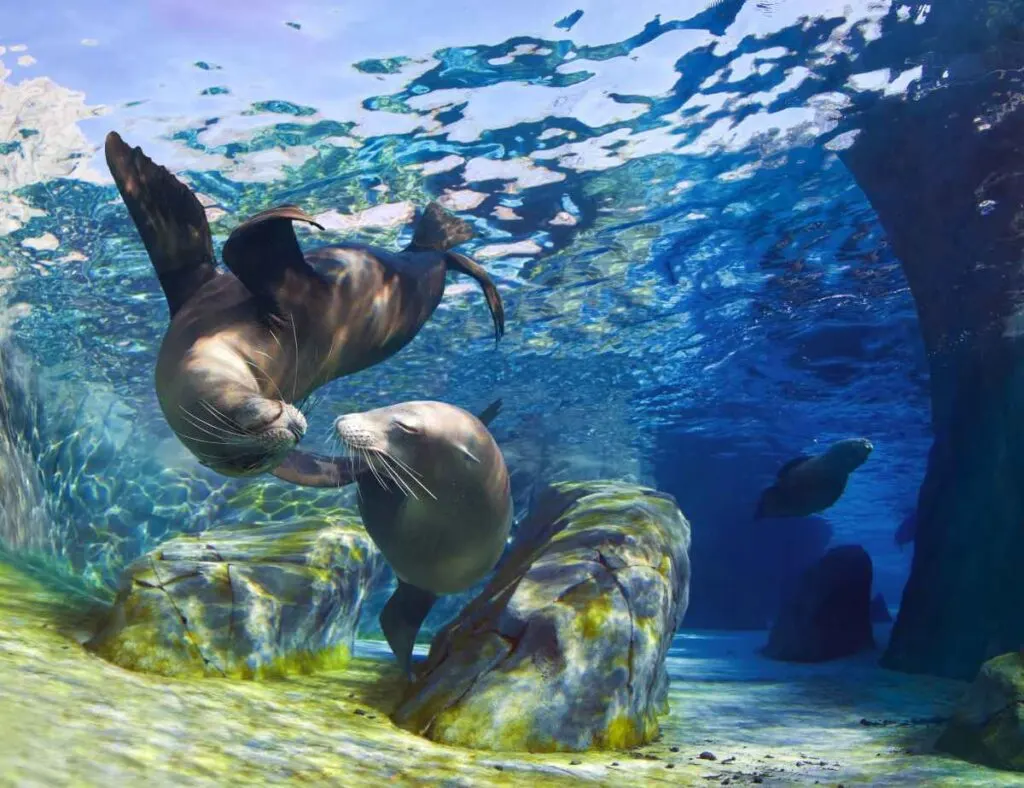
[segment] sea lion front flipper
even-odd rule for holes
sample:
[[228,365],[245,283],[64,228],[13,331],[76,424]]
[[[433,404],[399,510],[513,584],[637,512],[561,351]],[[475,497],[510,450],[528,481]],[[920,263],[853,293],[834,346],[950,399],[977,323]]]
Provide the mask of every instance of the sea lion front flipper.
[[489,426],[492,421],[500,414],[503,404],[503,400],[499,398],[488,405],[477,417],[485,426]]
[[382,631],[402,671],[411,678],[411,662],[414,643],[421,626],[438,597],[431,592],[409,584],[399,579],[396,589],[382,610],[379,619]]
[[335,488],[346,486],[356,481],[360,473],[369,470],[360,459],[335,455],[330,457],[294,450],[270,473],[276,477],[294,484],[310,487]]
[[781,478],[789,471],[801,464],[814,458],[809,455],[798,455],[798,456],[788,461],[781,466],[777,473],[777,478]]
[[217,275],[210,230],[204,209],[191,190],[164,167],[156,164],[144,154],[141,148],[128,146],[116,131],[110,131],[105,139],[105,158],[111,174],[144,244],[165,295],[172,318],[202,285]]
[[280,314],[282,310],[289,311],[295,305],[302,304],[308,307],[312,287],[318,276],[305,260],[294,231],[292,222],[303,221],[323,230],[323,226],[295,205],[283,205],[258,213],[235,228],[224,245],[222,253],[225,264],[250,292],[260,300],[268,311]]
[[480,264],[465,256],[455,252],[446,252],[445,259],[448,267],[473,278],[480,284],[492,315],[492,319],[495,327],[496,343],[503,336],[505,328],[505,319],[503,304],[500,294],[487,272]]

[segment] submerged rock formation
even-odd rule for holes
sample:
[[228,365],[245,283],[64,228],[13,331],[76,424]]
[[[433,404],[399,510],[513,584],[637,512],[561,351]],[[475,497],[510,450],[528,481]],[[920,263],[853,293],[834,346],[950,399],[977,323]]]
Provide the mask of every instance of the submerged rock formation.
[[658,731],[657,715],[667,710],[666,652],[688,606],[690,526],[671,497],[646,488],[611,482],[557,484],[542,498],[486,588],[433,641],[426,664],[391,717],[398,725],[438,742],[481,749],[512,751],[579,751],[595,748],[624,748],[651,741]]
[[804,573],[786,600],[771,630],[768,643],[763,650],[764,655],[777,660],[797,662],[819,662],[848,656],[875,647],[870,615],[872,575],[872,562],[867,552],[857,544],[832,548]]
[[975,680],[954,712],[950,721],[936,744],[936,748],[975,763],[1001,769],[1024,771],[1024,653],[1015,652],[994,658],[984,664]]
[[842,158],[871,203],[904,270],[917,307],[924,344],[929,355],[934,441],[919,498],[913,565],[883,664],[888,668],[970,679],[987,658],[1019,648],[1024,639],[1020,600],[1024,598],[1024,483],[1024,288],[1024,102],[1024,50],[1020,45],[1020,8],[1011,4],[953,2],[934,5],[918,35],[929,53],[918,93],[911,99],[885,100],[855,117],[860,136]]
[[872,623],[891,623],[893,619],[883,594],[880,592],[871,599],[870,606],[870,619]]
[[363,599],[384,561],[353,514],[326,523],[323,519],[298,520],[288,523],[234,526],[189,536],[178,536],[133,562],[125,571],[113,609],[88,647],[110,661],[130,669],[166,675],[265,677],[343,664],[350,657]]

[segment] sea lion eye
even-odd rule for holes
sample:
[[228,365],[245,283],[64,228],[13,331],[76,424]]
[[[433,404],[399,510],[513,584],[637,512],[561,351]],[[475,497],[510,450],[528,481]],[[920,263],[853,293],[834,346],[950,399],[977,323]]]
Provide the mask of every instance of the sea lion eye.
[[403,431],[410,434],[417,434],[422,431],[414,425],[410,424],[399,419],[393,419],[393,424]]

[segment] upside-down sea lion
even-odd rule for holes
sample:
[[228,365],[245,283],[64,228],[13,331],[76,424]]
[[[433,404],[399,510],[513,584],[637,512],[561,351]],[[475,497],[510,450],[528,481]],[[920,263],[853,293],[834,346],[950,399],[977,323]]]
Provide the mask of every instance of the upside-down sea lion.
[[801,455],[785,463],[779,470],[775,483],[762,492],[755,514],[755,519],[774,517],[803,517],[829,508],[840,498],[845,489],[849,474],[865,462],[873,449],[871,442],[862,438],[840,440],[831,445],[824,454],[815,456]]
[[[398,577],[398,586],[380,614],[381,629],[402,670],[409,674],[415,637],[438,595],[458,593],[478,582],[496,565],[504,550],[511,526],[512,504],[508,472],[502,453],[483,421],[462,409],[439,401],[413,401],[339,417],[335,423],[336,433],[355,456],[334,458],[293,451],[278,468],[276,476],[305,486],[332,487],[357,482],[359,508],[365,527]],[[480,416],[489,419],[495,416],[499,401]]]
[[170,308],[170,323],[157,360],[156,387],[162,412],[179,439],[203,464],[229,476],[248,476],[272,470],[302,438],[307,426],[303,413],[294,406],[327,381],[362,370],[389,357],[411,341],[441,301],[448,269],[464,273],[479,281],[492,314],[497,338],[505,331],[501,297],[483,267],[450,248],[473,237],[471,227],[433,202],[425,209],[409,246],[397,253],[359,244],[328,245],[303,254],[293,230],[294,220],[320,226],[296,206],[279,206],[251,217],[232,232],[221,253],[230,273],[216,270],[209,226],[202,206],[190,189],[136,148],[129,147],[116,132],[109,133],[105,148],[107,164],[146,248]]

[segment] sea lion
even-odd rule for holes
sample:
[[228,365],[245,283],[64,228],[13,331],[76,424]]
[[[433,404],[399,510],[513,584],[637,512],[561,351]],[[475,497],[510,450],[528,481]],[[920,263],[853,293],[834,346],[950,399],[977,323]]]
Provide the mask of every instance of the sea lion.
[[[502,453],[484,422],[461,408],[437,401],[412,401],[338,417],[334,424],[337,435],[355,457],[326,457],[293,450],[275,472],[280,478],[307,486],[332,487],[357,482],[359,508],[365,527],[398,577],[398,586],[380,613],[380,626],[400,668],[411,678],[411,657],[416,635],[438,596],[465,591],[491,571],[503,553],[510,531],[513,510],[508,472]],[[500,407],[500,400],[480,415],[492,419]]]
[[840,440],[831,445],[824,454],[815,456],[801,455],[785,463],[780,469],[775,483],[763,491],[758,503],[754,518],[759,519],[771,517],[803,517],[825,510],[834,504],[843,494],[850,473],[864,463],[873,449],[871,442],[862,438]]
[[430,202],[416,226],[411,243],[399,253],[359,244],[326,246],[304,253],[294,233],[293,221],[321,226],[296,206],[280,206],[257,214],[235,228],[221,252],[229,272],[216,270],[210,230],[203,208],[191,190],[137,148],[130,148],[115,131],[108,134],[105,146],[106,162],[148,253],[170,308],[170,323],[159,352],[155,385],[163,414],[180,440],[203,464],[228,476],[249,476],[272,470],[302,438],[307,428],[304,414],[295,406],[321,385],[385,360],[410,342],[438,306],[443,294],[448,269],[467,274],[480,283],[493,317],[496,339],[504,333],[504,313],[500,295],[482,266],[450,248],[473,237],[471,226]]

